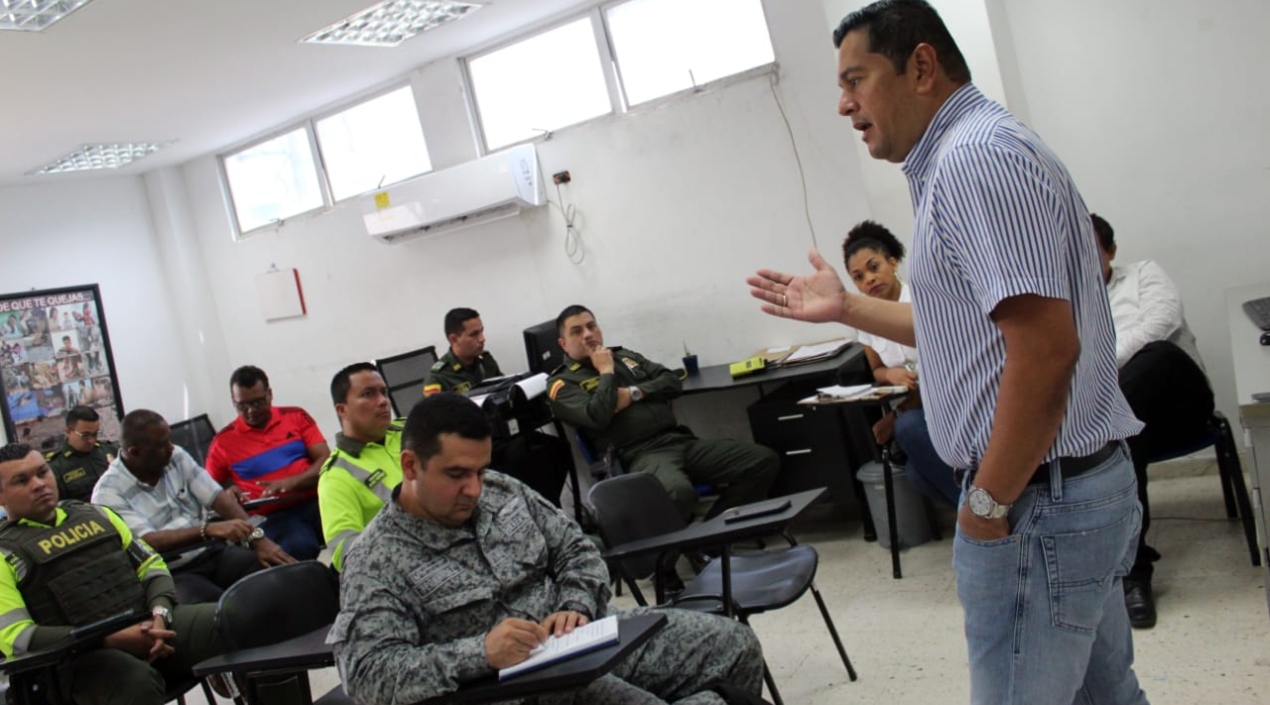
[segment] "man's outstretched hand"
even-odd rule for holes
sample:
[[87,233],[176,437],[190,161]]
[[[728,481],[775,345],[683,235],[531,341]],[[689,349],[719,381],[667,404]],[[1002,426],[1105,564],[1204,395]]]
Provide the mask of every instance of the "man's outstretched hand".
[[811,322],[841,321],[844,314],[847,293],[840,279],[835,271],[813,247],[809,252],[808,258],[815,271],[811,274],[798,277],[768,269],[762,269],[747,279],[752,296],[764,302],[761,310],[771,315]]

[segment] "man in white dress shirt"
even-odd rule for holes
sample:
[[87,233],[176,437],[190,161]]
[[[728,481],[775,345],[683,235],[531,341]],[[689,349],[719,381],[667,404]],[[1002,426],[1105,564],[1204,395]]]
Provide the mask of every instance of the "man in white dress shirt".
[[1152,586],[1153,562],[1161,556],[1145,542],[1150,522],[1147,468],[1149,460],[1194,444],[1207,433],[1207,424],[1214,411],[1214,399],[1193,334],[1185,321],[1180,293],[1162,268],[1151,259],[1120,266],[1111,266],[1117,250],[1112,226],[1100,216],[1091,214],[1102,254],[1103,268],[1116,334],[1116,354],[1120,386],[1136,417],[1146,425],[1139,435],[1128,440],[1137,477],[1143,519],[1135,565],[1123,581],[1130,622],[1136,628],[1151,628],[1157,619]]

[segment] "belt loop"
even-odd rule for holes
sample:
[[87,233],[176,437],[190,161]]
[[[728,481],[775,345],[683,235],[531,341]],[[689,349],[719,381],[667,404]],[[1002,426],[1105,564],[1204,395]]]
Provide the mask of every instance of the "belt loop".
[[1059,502],[1062,500],[1063,478],[1061,464],[1061,458],[1056,458],[1048,463],[1049,468],[1051,497],[1052,501]]

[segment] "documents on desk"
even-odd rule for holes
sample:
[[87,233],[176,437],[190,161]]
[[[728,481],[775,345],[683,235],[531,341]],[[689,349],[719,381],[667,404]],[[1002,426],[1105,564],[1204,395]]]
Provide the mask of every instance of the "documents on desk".
[[906,388],[902,386],[876,386],[868,384],[846,386],[836,385],[817,389],[817,394],[802,399],[797,403],[809,405],[832,403],[841,403],[881,399],[906,392]]
[[569,657],[592,651],[618,642],[619,636],[617,616],[613,615],[587,624],[559,637],[552,635],[544,642],[530,652],[530,657],[524,661],[500,670],[498,676],[500,681],[522,673],[546,666]]
[[813,344],[775,347],[761,351],[758,355],[764,358],[768,365],[791,365],[814,362],[834,357],[845,348],[851,344],[852,340],[842,338]]

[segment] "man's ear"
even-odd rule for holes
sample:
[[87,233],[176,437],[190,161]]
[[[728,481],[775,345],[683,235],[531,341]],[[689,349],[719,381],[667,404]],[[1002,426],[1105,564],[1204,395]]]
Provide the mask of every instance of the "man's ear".
[[559,345],[561,349],[566,349],[565,340],[562,338],[558,338],[558,345]]
[[1107,254],[1109,260],[1113,260],[1115,258],[1117,251],[1117,246],[1113,244],[1109,250]]
[[404,479],[414,481],[423,470],[420,460],[413,450],[402,449],[400,455],[400,460]]
[[461,336],[457,334],[447,334],[446,339],[452,348],[456,342]]
[[919,94],[929,93],[934,87],[939,65],[935,50],[929,43],[919,43],[909,58],[906,71],[911,77]]
[[347,404],[345,403],[335,403],[335,409],[337,413],[338,418],[342,421],[345,417]]

